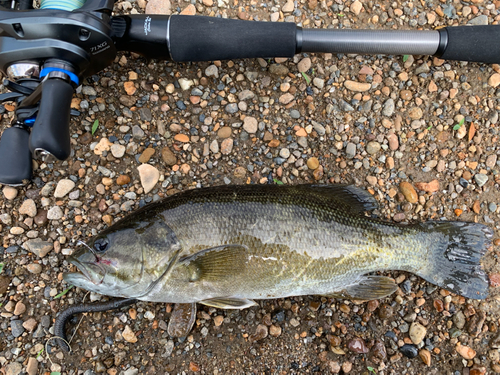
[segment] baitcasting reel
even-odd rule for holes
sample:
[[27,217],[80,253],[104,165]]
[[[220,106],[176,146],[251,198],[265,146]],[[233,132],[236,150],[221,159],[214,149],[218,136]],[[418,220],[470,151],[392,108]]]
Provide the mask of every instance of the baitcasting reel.
[[8,75],[3,85],[12,92],[0,95],[0,101],[16,101],[15,117],[11,127],[5,130],[0,141],[0,183],[11,185],[22,185],[32,178],[32,155],[37,158],[64,160],[68,158],[71,152],[69,131],[70,109],[73,92],[83,77],[93,74],[109,65],[116,55],[116,49],[111,38],[110,16],[114,0],[92,0],[84,4],[79,0],[70,2],[46,0],[41,2],[41,9],[33,10],[31,2],[24,0],[12,3],[11,10],[0,10],[0,69]]

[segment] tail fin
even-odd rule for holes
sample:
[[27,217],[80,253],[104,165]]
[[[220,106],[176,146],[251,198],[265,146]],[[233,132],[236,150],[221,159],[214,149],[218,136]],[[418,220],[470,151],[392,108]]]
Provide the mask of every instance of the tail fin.
[[488,279],[480,263],[481,258],[486,252],[491,243],[493,232],[491,228],[481,224],[465,222],[448,222],[439,221],[419,224],[427,231],[440,234],[429,258],[430,267],[426,267],[426,272],[419,275],[426,280],[443,288],[468,298],[477,299],[485,299],[488,294]]

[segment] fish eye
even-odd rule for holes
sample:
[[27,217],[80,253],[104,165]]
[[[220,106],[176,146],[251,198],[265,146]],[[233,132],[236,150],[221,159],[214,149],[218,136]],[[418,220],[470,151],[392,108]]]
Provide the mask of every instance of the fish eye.
[[108,239],[106,238],[98,238],[94,243],[94,247],[97,252],[101,253],[107,250],[109,243]]

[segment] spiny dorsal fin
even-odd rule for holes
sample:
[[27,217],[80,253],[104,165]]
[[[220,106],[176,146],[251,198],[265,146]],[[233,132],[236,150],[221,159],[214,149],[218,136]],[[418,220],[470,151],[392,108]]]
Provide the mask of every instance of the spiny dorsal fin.
[[378,203],[374,197],[367,191],[352,185],[346,185],[339,184],[335,185],[303,185],[303,187],[308,189],[304,193],[315,195],[327,203],[335,205],[335,207],[340,208],[352,213],[360,213],[373,210],[378,207]]
[[328,297],[362,300],[371,300],[383,298],[395,292],[398,288],[393,279],[383,276],[362,276],[356,284],[351,285],[340,291],[329,294]]
[[208,280],[214,281],[234,276],[240,274],[245,266],[247,258],[247,247],[243,245],[233,244],[229,244],[211,248],[205,249],[187,257],[181,259],[180,262],[184,264],[191,269],[191,281]]
[[256,305],[255,301],[248,299],[243,299],[227,297],[223,297],[219,298],[215,298],[204,300],[199,303],[212,307],[224,309],[242,309],[250,307]]

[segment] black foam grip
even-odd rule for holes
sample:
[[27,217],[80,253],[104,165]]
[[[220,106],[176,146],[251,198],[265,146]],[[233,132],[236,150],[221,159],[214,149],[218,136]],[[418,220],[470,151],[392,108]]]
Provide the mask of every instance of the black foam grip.
[[169,38],[170,42],[170,53],[174,61],[202,61],[225,60],[243,58],[293,57],[296,50],[296,36],[297,26],[293,23],[262,22],[228,19],[200,16],[189,16],[175,15],[170,18]]
[[73,92],[73,88],[71,84],[63,80],[56,78],[52,78],[43,82],[41,98],[39,106],[39,110],[30,137],[30,148],[33,153],[36,150],[45,150],[51,154],[59,160],[64,160],[68,158],[71,152],[69,128],[71,103]]
[[484,25],[480,26],[460,26],[444,28],[439,30],[442,43],[436,54],[440,58],[448,60],[466,61],[488,63],[500,63],[500,25]]
[[32,162],[31,153],[28,146],[29,140],[29,132],[22,128],[13,127],[5,129],[3,133],[0,142],[0,183],[10,185],[21,185],[32,179]]

